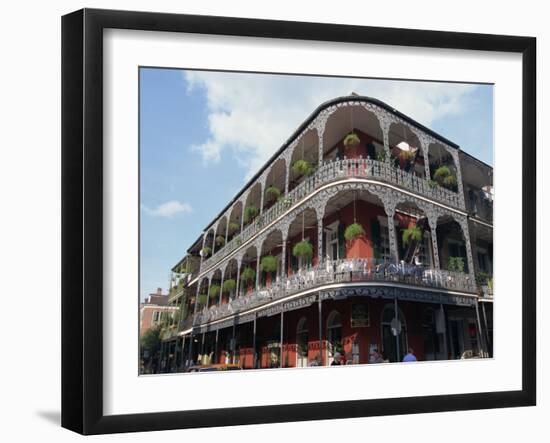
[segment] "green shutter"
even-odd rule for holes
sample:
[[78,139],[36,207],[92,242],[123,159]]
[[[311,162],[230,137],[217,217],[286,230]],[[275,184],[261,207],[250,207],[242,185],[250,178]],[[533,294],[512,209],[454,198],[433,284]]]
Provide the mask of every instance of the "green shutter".
[[339,222],[338,229],[338,240],[339,250],[338,255],[339,253],[339,259],[345,259],[346,257],[346,248],[344,232],[345,232],[345,228],[343,224]]
[[373,219],[371,223],[371,237],[373,248],[373,254],[375,259],[381,258],[381,245],[380,224],[377,219]]

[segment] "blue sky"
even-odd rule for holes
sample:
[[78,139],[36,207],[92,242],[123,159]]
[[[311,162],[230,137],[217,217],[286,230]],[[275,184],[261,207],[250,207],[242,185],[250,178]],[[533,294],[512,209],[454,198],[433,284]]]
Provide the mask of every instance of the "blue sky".
[[493,165],[493,86],[485,85],[272,75],[176,70],[172,69],[142,68],[140,72],[140,118],[141,266],[141,298],[160,287],[167,291],[170,270],[205,227],[299,125],[323,101],[352,92],[378,98],[458,144],[462,149],[489,164]]

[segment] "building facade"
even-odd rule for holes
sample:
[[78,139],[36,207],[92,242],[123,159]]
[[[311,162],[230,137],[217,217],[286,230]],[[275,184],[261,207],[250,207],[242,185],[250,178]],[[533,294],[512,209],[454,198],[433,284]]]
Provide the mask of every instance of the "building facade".
[[338,352],[348,365],[370,363],[375,350],[382,353],[386,361],[398,362],[411,347],[419,360],[433,360],[492,356],[492,168],[459,149],[456,145],[377,99],[353,95],[335,99],[320,105],[249,182],[210,223],[172,271],[174,283],[169,302],[181,310],[178,331],[165,339],[173,370],[180,370],[192,363],[238,363],[244,368],[294,367],[331,364]]

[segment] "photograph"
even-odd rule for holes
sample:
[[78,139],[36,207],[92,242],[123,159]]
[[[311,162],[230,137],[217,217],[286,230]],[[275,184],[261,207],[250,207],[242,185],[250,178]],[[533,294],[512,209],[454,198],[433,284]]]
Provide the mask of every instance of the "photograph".
[[139,66],[139,250],[139,351],[136,357],[140,375],[299,368],[363,365],[415,364],[445,360],[467,365],[477,359],[493,359],[493,230],[494,84],[231,71]]

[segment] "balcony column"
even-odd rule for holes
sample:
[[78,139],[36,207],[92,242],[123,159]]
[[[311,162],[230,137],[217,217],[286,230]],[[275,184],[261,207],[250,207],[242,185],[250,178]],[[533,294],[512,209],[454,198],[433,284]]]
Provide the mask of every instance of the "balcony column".
[[479,350],[480,356],[484,358],[487,357],[486,351],[487,347],[485,341],[485,335],[483,330],[482,329],[480,317],[478,304],[478,300],[476,298],[475,300],[475,306],[477,323],[479,339]]
[[282,368],[284,367],[283,358],[283,349],[284,329],[284,311],[281,311],[280,318],[280,363],[279,367]]
[[182,335],[182,340],[181,355],[181,359],[180,366],[182,369],[185,368],[185,335]]
[[286,265],[286,254],[287,240],[288,232],[284,233],[283,232],[282,241],[281,262],[281,278],[287,277],[286,276],[287,272]]
[[430,181],[431,177],[429,163],[429,141],[423,134],[420,138],[421,147],[422,153],[424,159],[425,179]]
[[465,205],[464,190],[462,178],[460,161],[458,151],[457,149],[450,148],[446,150],[452,155],[454,163],[456,170],[456,175],[458,187],[459,201],[462,209],[465,209]]
[[211,257],[213,257],[216,250],[216,240],[217,224],[214,229],[212,244]]
[[262,215],[263,213],[264,202],[265,186],[265,182],[262,182],[261,184],[261,188],[260,203],[259,214]]
[[316,128],[317,129],[318,141],[318,166],[321,167],[323,162],[324,150],[324,142],[323,138],[325,129],[326,121],[326,117],[322,119],[321,119],[318,124]]
[[322,215],[320,211],[317,214],[317,233],[318,239],[317,237],[318,243],[317,247],[318,263],[316,264],[320,265],[323,261],[324,260],[323,253],[323,213]]
[[254,313],[253,324],[253,335],[252,339],[253,355],[253,369],[257,368],[256,367],[257,361],[256,344],[257,324],[257,313]]
[[323,344],[322,323],[322,301],[321,294],[319,291],[318,300],[318,328],[319,350],[319,365],[322,366],[324,365],[323,360]]
[[472,280],[473,284],[475,284],[475,274],[473,257],[471,243],[471,238],[469,232],[468,222],[468,218],[465,216],[460,219],[460,224],[462,229],[465,242],[466,251],[468,263],[468,268],[469,274]]
[[224,275],[225,270],[222,270],[220,284],[220,292],[219,297],[218,306],[221,306],[222,302],[223,295],[223,291]]
[[230,215],[230,213],[228,217],[226,217],[226,226],[225,241],[225,245],[227,245],[228,241],[229,232],[229,228],[230,218],[229,220]]
[[207,234],[203,232],[203,236],[202,247],[200,253],[200,264],[199,269],[202,269],[202,265],[204,260],[204,257],[202,252],[205,246],[205,245]]
[[[479,270],[479,264],[477,258],[478,251],[477,250],[477,234],[475,226],[475,224],[473,224],[472,226],[471,224],[470,236],[471,240],[472,254],[474,258],[474,274],[478,272]],[[470,229],[470,224],[469,227]]]
[[242,260],[240,256],[237,260],[237,273],[236,288],[235,295],[237,298],[240,294],[240,276],[241,260]]
[[216,364],[219,363],[218,358],[218,349],[219,333],[219,329],[216,329],[215,342],[214,354],[212,363]]
[[389,142],[389,129],[392,123],[390,117],[386,114],[384,114],[379,117],[381,125],[383,136],[383,141],[385,154],[386,158],[386,162],[390,162],[390,155],[391,157]]
[[390,259],[393,263],[397,264],[399,259],[399,254],[394,221],[395,207],[394,203],[393,204],[385,205],[385,208],[388,220],[388,232],[390,255]]
[[434,264],[434,269],[440,269],[439,252],[437,238],[437,217],[429,217],[428,220],[430,228],[430,234],[432,246],[432,253]]
[[260,256],[259,247],[258,249],[257,257],[256,270],[255,288],[256,292],[259,288],[259,284],[260,278],[259,280],[260,272]]

